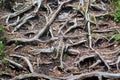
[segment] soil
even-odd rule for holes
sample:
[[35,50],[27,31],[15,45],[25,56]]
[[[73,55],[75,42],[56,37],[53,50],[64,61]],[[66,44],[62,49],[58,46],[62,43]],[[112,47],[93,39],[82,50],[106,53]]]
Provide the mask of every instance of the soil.
[[[6,58],[15,62],[23,66],[25,68],[24,69],[14,65],[8,61],[2,62],[0,62],[0,72],[1,70],[0,76],[1,80],[6,80],[13,79],[17,76],[31,73],[29,66],[24,59],[16,57],[12,57],[11,55],[20,55],[25,57],[29,60],[32,65],[34,73],[42,74],[55,77],[66,77],[72,75],[78,75],[86,73],[96,72],[100,72],[119,73],[119,69],[117,69],[116,65],[119,58],[120,48],[120,42],[115,40],[112,36],[117,33],[119,33],[120,28],[118,23],[115,22],[112,15],[99,16],[107,13],[113,11],[113,7],[112,3],[107,0],[107,2],[97,1],[99,2],[92,2],[95,0],[91,0],[90,4],[99,5],[99,6],[102,10],[98,10],[93,7],[89,7],[88,14],[90,14],[90,29],[92,40],[91,49],[90,44],[88,31],[88,27],[87,25],[89,21],[87,22],[85,18],[85,9],[88,2],[89,1],[85,0],[84,5],[83,7],[81,4],[81,9],[76,9],[78,8],[79,0],[73,0],[72,2],[68,3],[62,7],[61,11],[60,11],[55,19],[49,27],[50,27],[39,39],[40,41],[36,40],[31,42],[25,42],[12,40],[14,39],[21,38],[30,39],[34,37],[43,28],[44,28],[47,23],[53,15],[58,8],[59,4],[58,5],[57,0],[44,0],[40,8],[35,17],[30,19],[16,31],[12,33],[13,29],[17,26],[12,27],[5,23],[6,18],[1,18],[11,12],[5,9],[1,9],[0,12],[1,25],[2,23],[4,29],[3,33],[6,38],[4,41],[5,47],[4,51],[5,57]],[[80,80],[99,80],[96,76],[88,77],[86,76],[85,78],[77,79]],[[26,80],[50,80],[48,79],[28,78],[30,79],[23,79]],[[30,11],[23,13],[21,17],[33,11],[34,10],[30,10]],[[15,22],[16,18],[17,17],[10,19],[10,23],[11,23]],[[47,11],[47,5],[48,3],[52,11],[52,13],[50,13],[49,8]],[[96,65],[92,67],[90,67],[98,61],[98,60],[102,61]],[[91,15],[98,16],[95,21]],[[76,26],[70,30],[67,32],[68,29],[73,26]],[[51,52],[48,51],[52,49],[53,47],[55,50]],[[101,80],[113,80],[113,79],[108,79],[105,78]],[[110,69],[106,66],[105,61],[110,68]],[[58,56],[54,59],[54,58],[57,54],[58,52]],[[93,55],[93,57],[88,58],[90,57],[89,56]],[[118,78],[114,79],[114,80],[119,80]],[[62,2],[66,0],[61,0],[61,2]],[[118,62],[118,67],[120,67],[119,64]],[[64,27],[61,29],[62,25]],[[104,60],[101,60],[101,56],[102,58]],[[43,50],[44,49],[43,53],[41,50]],[[105,10],[102,8],[103,6]],[[31,0],[30,3],[32,3]],[[47,16],[48,20],[46,18]],[[103,31],[106,30],[105,32]],[[106,36],[111,36],[109,37]],[[58,38],[56,39],[53,38]],[[54,39],[52,40],[49,39]],[[49,41],[46,40],[51,40]],[[82,42],[79,41],[84,41]]]

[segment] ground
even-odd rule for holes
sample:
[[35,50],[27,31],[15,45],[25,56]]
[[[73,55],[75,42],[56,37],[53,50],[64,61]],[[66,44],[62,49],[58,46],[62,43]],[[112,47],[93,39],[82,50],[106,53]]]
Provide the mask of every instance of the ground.
[[[119,65],[120,59],[119,55],[120,51],[120,42],[116,39],[115,35],[120,34],[120,30],[119,23],[115,22],[111,13],[114,11],[114,6],[110,0],[59,0],[44,0],[26,0],[20,3],[22,4],[14,8],[14,11],[10,11],[5,9],[1,9],[0,12],[1,26],[2,24],[4,29],[2,33],[7,38],[3,41],[5,46],[4,53],[5,61],[0,63],[0,72],[1,70],[0,76],[1,80],[3,79],[8,80],[68,80],[120,80]],[[18,0],[17,4],[21,2]]]

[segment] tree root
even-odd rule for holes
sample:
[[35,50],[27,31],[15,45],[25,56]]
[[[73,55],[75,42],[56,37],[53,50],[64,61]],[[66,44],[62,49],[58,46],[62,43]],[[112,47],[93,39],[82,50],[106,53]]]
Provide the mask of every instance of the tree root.
[[37,53],[33,55],[36,55],[40,53],[52,53],[57,50],[55,49],[57,48],[52,47],[51,48],[41,49],[33,49],[30,51]]
[[102,80],[102,78],[115,79],[119,79],[120,77],[120,73],[115,73],[101,72],[92,72],[88,73],[84,73],[79,75],[73,75],[63,79],[68,80],[74,80],[78,79],[82,80],[86,78],[94,77],[98,77],[99,80]]
[[[69,22],[70,18],[67,18],[67,19],[64,24],[61,24],[63,25],[59,28],[58,35],[59,35],[61,31],[67,24]],[[68,15],[68,17],[69,17],[69,16]]]
[[109,71],[111,68],[108,64],[100,54],[100,52],[99,54],[96,50],[95,52],[98,56],[99,58],[104,64],[107,68]]
[[63,63],[63,56],[65,47],[63,43],[62,49],[60,55],[60,68],[63,69],[64,68]]
[[19,42],[27,43],[34,42],[47,43],[52,42],[58,40],[58,39],[59,38],[56,37],[46,40],[35,39],[33,38],[29,39],[23,38],[15,38],[8,41],[7,43],[18,41]]
[[100,61],[102,60],[98,60],[88,68],[93,68],[102,62]]
[[87,4],[85,14],[85,19],[87,27],[88,32],[88,36],[89,48],[92,49],[93,49],[92,44],[92,38],[91,31],[91,27],[90,23],[91,25],[90,21],[91,23],[90,18],[90,14],[88,12],[89,10],[90,0],[88,2],[88,6]]
[[72,1],[70,0],[62,2],[61,2],[60,6],[58,8],[55,13],[54,13],[50,19],[46,24],[38,33],[38,34],[33,37],[34,38],[29,39],[21,38],[14,39],[11,41],[15,41],[26,42],[31,42],[36,40],[39,41],[39,37],[41,37],[48,29],[49,31],[50,26],[53,22],[55,18],[56,18],[58,14],[61,10],[64,5]]
[[9,73],[2,73],[1,71],[0,75],[0,79],[2,80],[6,80],[4,78],[8,77],[6,78],[9,79],[10,79],[14,76]]
[[116,63],[117,70],[120,70],[119,67],[120,60],[120,56],[119,56],[116,62]]
[[93,30],[93,33],[106,33],[116,31],[114,30]]
[[20,69],[24,69],[25,70],[25,68],[23,67],[24,66],[20,64],[15,62],[16,61],[11,60],[6,58],[6,62],[7,61],[11,64]]
[[80,57],[78,61],[74,62],[76,66],[77,65],[80,67],[81,66],[80,63],[87,59],[94,58],[97,56],[95,55],[91,55],[89,56],[84,56]]
[[[38,11],[41,5],[43,0],[34,0],[33,4],[27,7],[26,7],[23,9],[19,11],[9,14],[5,16],[6,20],[6,23],[8,27],[13,27],[14,26],[15,27],[13,31],[11,32],[14,33],[16,31],[30,19],[36,16],[36,14]],[[30,13],[28,13],[28,14],[24,16],[20,19],[20,15],[26,12],[36,6],[37,5],[36,9]],[[17,17],[17,18],[16,22],[10,23],[9,22],[10,19],[15,17],[16,17]]]
[[30,19],[34,17],[35,17],[35,13],[31,13],[29,14],[24,17],[23,16],[23,20],[21,20],[21,22],[16,26],[12,32],[13,33],[16,31],[24,24]]
[[77,75],[73,75],[66,77],[56,77],[48,76],[43,74],[33,73],[28,74],[20,75],[17,76],[12,79],[9,80],[21,80],[31,78],[37,78],[41,79],[42,78],[50,80],[74,80],[78,79],[82,80],[88,78],[94,77],[98,77],[99,80],[102,80],[102,78],[113,79],[119,79],[120,77],[120,73],[115,73],[101,72],[92,72],[88,73],[84,73]]
[[80,37],[87,36],[87,33],[82,33],[79,35],[70,36],[64,35],[63,38],[68,39],[72,39]]
[[[107,60],[103,60],[105,59],[100,55],[101,54],[96,51],[95,52],[96,54],[95,55],[85,56],[80,57],[78,61],[74,62],[76,66],[77,65],[79,68],[81,66],[80,63],[87,59],[93,58],[97,61],[88,68],[93,68],[94,67],[100,63],[102,63],[106,66],[109,71],[111,68],[106,61]],[[117,68],[119,69],[118,65],[120,61],[119,58],[116,63]]]
[[21,80],[29,78],[37,78],[41,79],[42,78],[50,80],[58,80],[60,79],[56,79],[50,76],[48,76],[43,74],[33,73],[29,73],[31,74],[26,74],[17,76],[12,79],[9,80]]
[[68,28],[64,33],[65,34],[66,34],[73,29],[77,27],[77,21],[76,17],[73,21],[74,25]]
[[61,47],[62,47],[62,45],[63,41],[62,43],[63,39],[61,37],[57,48],[56,56],[54,57],[53,58],[53,59],[57,59],[59,55]]
[[112,55],[116,55],[119,54],[120,50],[120,49],[116,49],[115,51],[109,52],[102,52],[102,54]]
[[30,70],[30,72],[34,72],[32,65],[28,58],[27,58],[23,56],[14,54],[15,55],[10,55],[11,57],[15,57],[22,58],[27,64]]
[[68,51],[68,54],[72,55],[76,55],[80,54],[80,51],[79,50],[71,49],[68,48],[67,53]]
[[91,4],[90,3],[90,7],[95,10],[98,11],[105,11],[106,9],[97,5]]
[[71,47],[79,45],[86,42],[88,40],[81,40],[81,41],[71,44],[67,44],[68,47]]

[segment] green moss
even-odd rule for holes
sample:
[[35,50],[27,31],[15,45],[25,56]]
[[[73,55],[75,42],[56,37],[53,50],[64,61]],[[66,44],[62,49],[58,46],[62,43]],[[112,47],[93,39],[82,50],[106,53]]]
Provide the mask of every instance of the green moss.
[[116,40],[114,41],[120,41],[120,34],[115,34],[113,36],[115,37],[112,37]]
[[115,6],[114,15],[113,13],[114,19],[115,22],[119,22],[120,20],[120,0],[112,0],[112,2]]
[[3,31],[3,28],[1,24],[0,27],[0,32]]
[[106,36],[108,39],[112,36],[110,34],[106,34]]
[[0,7],[2,7],[5,2],[5,0],[0,0]]
[[[3,41],[5,37],[6,36],[0,35],[0,61],[4,61],[3,60],[5,56],[4,54],[4,50],[5,46],[4,47]],[[3,30],[3,26],[1,24],[0,27],[0,31],[2,35]]]
[[2,60],[2,62],[6,62],[6,58],[4,58],[6,57],[2,58],[1,62]]
[[66,58],[68,57],[67,53],[64,53],[63,57]]

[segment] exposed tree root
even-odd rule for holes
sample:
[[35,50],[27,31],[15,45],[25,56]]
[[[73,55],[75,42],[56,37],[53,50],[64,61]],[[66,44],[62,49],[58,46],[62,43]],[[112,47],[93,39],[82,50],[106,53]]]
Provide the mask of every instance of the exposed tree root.
[[74,24],[74,25],[68,28],[64,33],[65,34],[66,34],[73,29],[77,27],[77,22],[76,18],[73,20]]
[[80,54],[80,51],[79,50],[71,49],[68,48],[67,53],[68,51],[68,54],[72,55],[76,55]]
[[94,77],[98,77],[99,80],[102,80],[102,78],[115,79],[119,79],[120,77],[120,73],[115,73],[101,72],[92,72],[88,73],[84,73],[79,75],[68,76],[70,77],[66,78],[66,80],[70,80],[81,79],[81,80],[87,78]]
[[37,78],[41,79],[44,78],[42,79],[55,80],[59,80],[54,78],[53,77],[42,74],[34,73],[30,73],[32,74],[26,74],[17,76],[14,78],[10,80],[21,80],[31,78]]
[[27,21],[35,16],[35,13],[31,13],[29,14],[22,18],[24,19],[20,21],[22,22],[16,26],[12,32],[13,33],[18,30],[21,26],[27,22]]
[[32,65],[28,58],[23,56],[14,54],[15,55],[11,55],[9,56],[15,57],[22,58],[27,64],[29,68],[30,72],[34,72]]
[[88,40],[81,40],[81,41],[71,44],[67,44],[68,47],[77,46],[81,44],[86,42]]
[[96,68],[94,67],[101,63],[101,60],[98,60],[88,68]]
[[86,6],[85,17],[86,24],[88,32],[88,36],[89,48],[92,49],[93,49],[92,45],[92,41],[91,30],[91,25],[90,21],[91,23],[90,18],[90,14],[88,13],[90,4],[90,0],[88,0],[88,5]]
[[[75,62],[74,62],[75,64],[78,65],[79,68],[81,66],[80,63],[85,61],[84,60],[86,60],[86,59],[91,59],[91,58],[94,58],[97,61],[94,63],[89,68],[94,68],[96,65],[98,65],[99,63],[103,63],[107,67],[108,70],[110,70],[111,68],[106,61],[106,60],[104,60],[104,58],[100,55],[100,53],[97,52],[97,51],[95,51],[96,54],[95,55],[83,56],[79,58],[79,60]],[[116,65],[119,70],[119,68],[118,65],[120,61],[119,61],[119,59],[117,60]],[[96,54],[98,54],[96,55]]]
[[106,33],[116,31],[114,30],[93,30],[94,33]]
[[100,11],[105,11],[106,9],[97,5],[91,4],[90,3],[90,7],[95,10]]
[[54,53],[55,50],[56,52],[56,48],[52,47],[51,48],[41,49],[32,49],[31,51],[36,53],[33,55],[36,55],[40,53]]
[[39,31],[37,35],[36,35],[32,38],[31,39],[19,38],[10,40],[10,41],[14,41],[27,42],[31,42],[36,40],[39,41],[39,37],[41,37],[48,29],[49,31],[50,26],[53,22],[56,17],[61,10],[62,8],[65,4],[70,2],[72,0],[62,2],[61,3],[55,13],[54,13],[50,19],[43,28]]
[[66,18],[68,19],[64,22],[66,23],[62,23],[64,24],[59,28],[58,34],[60,34],[61,30],[66,26],[70,19],[71,18]]
[[115,54],[113,55],[118,54],[119,54],[120,49],[116,49],[115,51],[109,52],[102,52],[102,54],[112,55]]
[[[22,59],[26,63],[28,68],[30,72],[31,73],[17,76],[10,80],[19,80],[39,78],[41,80],[43,79],[48,80],[83,80],[94,78],[94,77],[99,79],[97,80],[102,80],[103,78],[114,79],[119,79],[120,77],[120,73],[116,73],[100,72],[91,72],[97,69],[96,68],[96,67],[103,70],[107,68],[109,71],[112,70],[112,66],[116,67],[118,71],[120,67],[119,65],[120,63],[120,57],[114,60],[105,60],[109,58],[103,55],[109,54],[108,55],[110,54],[111,56],[115,54],[115,56],[119,54],[120,49],[117,50],[109,53],[100,53],[96,51],[99,47],[100,46],[93,46],[93,41],[95,40],[94,45],[98,44],[102,42],[103,41],[110,42],[113,37],[110,40],[105,37],[104,34],[110,32],[117,31],[116,28],[106,29],[106,26],[109,26],[109,24],[105,23],[101,20],[102,23],[97,23],[97,18],[101,17],[102,16],[110,16],[110,14],[106,13],[105,13],[98,15],[93,15],[91,18],[92,12],[88,9],[90,8],[94,9],[97,11],[105,11],[106,9],[102,7],[96,5],[96,1],[100,2],[100,5],[103,0],[92,0],[93,3],[91,3],[91,0],[80,0],[76,2],[76,0],[57,0],[50,0],[49,4],[45,3],[46,4],[42,6],[42,2],[45,0],[33,0],[33,4],[19,11],[10,14],[6,16],[6,22],[7,26],[15,27],[12,31],[12,34],[13,33],[19,29],[27,22],[38,14],[40,7],[41,6],[41,10],[44,15],[46,19],[45,24],[42,29],[36,30],[33,29],[37,29],[43,24],[44,20],[41,20],[42,22],[35,24],[31,23],[27,25],[32,25],[32,28],[28,28],[28,30],[30,29],[29,33],[23,32],[23,35],[28,37],[30,38],[15,38],[9,40],[8,43],[12,43],[19,42],[23,44],[21,45],[12,45],[15,46],[14,51],[17,51],[20,47],[24,46],[24,42],[25,44],[26,42],[25,47],[27,43],[31,44],[24,48],[27,48],[31,46],[33,47],[30,51],[35,52],[31,54],[36,57],[38,58],[32,60],[33,62],[30,61],[27,57],[20,55],[16,55],[14,54],[9,56]],[[59,67],[60,73],[64,72],[59,76],[63,76],[65,71],[65,73],[72,74],[71,76],[65,77],[56,77],[44,75],[45,71],[45,75],[46,71],[53,70],[54,67]],[[28,70],[24,66],[9,59],[6,59],[7,61],[15,67],[21,70]],[[96,33],[100,33],[96,40],[96,37],[92,39],[92,32],[97,35]],[[54,53],[56,54],[52,58],[46,58],[49,54],[50,54]],[[42,74],[35,73],[34,69],[38,71],[38,67],[40,67],[40,73],[43,73],[43,74]],[[64,56],[63,58],[65,52],[71,55],[73,55],[66,58]],[[60,19],[59,14],[60,12],[60,16],[64,16],[66,20]],[[78,3],[77,10],[74,6],[74,1],[75,1],[75,4]],[[85,73],[79,70],[83,70],[82,69],[86,71],[92,71],[90,72]],[[40,57],[36,55],[44,56],[40,60]],[[43,69],[49,69],[47,70],[42,70],[41,66],[43,67],[45,66]],[[32,43],[31,42],[38,44],[36,45],[31,45]],[[34,46],[38,47],[39,46],[40,48],[35,49]],[[87,55],[85,54],[91,53],[91,52],[95,54],[91,54]],[[73,32],[71,31],[74,29],[78,29]],[[45,60],[49,60],[51,61],[41,61],[45,59]],[[10,21],[12,18],[15,22]],[[54,59],[58,60],[59,58],[59,61],[54,61]],[[64,21],[65,22],[61,25],[62,24],[60,23]],[[66,4],[70,3],[70,6]],[[68,10],[65,10],[67,6]],[[57,22],[54,25],[53,22]],[[20,50],[24,52],[24,49]],[[72,60],[70,61],[64,61],[66,60]],[[101,35],[102,33],[102,37],[99,37]],[[34,64],[34,61],[38,61],[36,62]],[[51,75],[51,71],[50,73],[47,73]],[[51,2],[51,1],[55,1],[56,2]],[[71,4],[72,6],[72,11],[71,8]],[[13,35],[14,38],[16,35]],[[101,69],[101,64],[102,64],[102,68]],[[46,65],[50,67],[46,67]],[[67,19],[66,17],[67,14]],[[75,15],[73,16],[70,15]],[[33,21],[34,22],[37,20]],[[32,65],[35,64],[34,66]]]
[[99,58],[104,64],[107,68],[109,71],[111,68],[106,61],[107,60],[103,60],[105,59],[100,55],[100,53],[96,51],[95,52],[98,56]]
[[[6,24],[8,24],[8,26],[16,26],[17,25],[17,27],[13,30],[13,32],[16,31],[18,28],[20,28],[24,23],[26,23],[28,19],[28,20],[34,17],[35,17],[35,14],[37,13],[41,5],[41,4],[43,0],[34,0],[33,4],[27,7],[25,7],[24,9],[21,10],[16,12],[9,14],[5,16],[8,18],[6,19]],[[35,5],[37,5],[37,7],[36,10],[33,11],[33,12],[27,15],[28,15],[23,17],[23,18],[21,18],[20,20],[19,19],[17,19],[17,21],[13,23],[11,23],[9,24],[9,19],[13,18],[18,16],[18,18],[19,18],[19,15],[31,9],[32,7],[34,7]],[[18,25],[17,24],[18,24]]]
[[81,66],[80,63],[83,62],[84,62],[84,60],[92,58],[95,58],[97,56],[95,55],[92,55],[88,56],[84,56],[80,57],[78,61],[74,62],[74,63],[80,67]]
[[78,79],[82,80],[88,78],[94,77],[98,77],[99,80],[102,80],[102,78],[113,79],[119,79],[120,77],[120,73],[115,73],[101,72],[92,72],[88,73],[84,73],[77,75],[73,75],[66,77],[56,77],[48,76],[43,74],[33,73],[21,75],[17,76],[12,79],[9,80],[21,80],[31,78],[37,78],[41,79],[42,78],[50,80],[74,80]]
[[7,61],[11,64],[20,69],[24,69],[25,70],[24,66],[18,63],[17,63],[14,61],[6,58],[6,62]]
[[119,56],[116,62],[117,71],[118,69],[119,71],[119,66],[120,60],[120,56]]
[[10,79],[14,76],[8,73],[2,73],[1,71],[0,75],[0,79],[3,80],[4,80],[5,77],[7,77],[7,79]]

